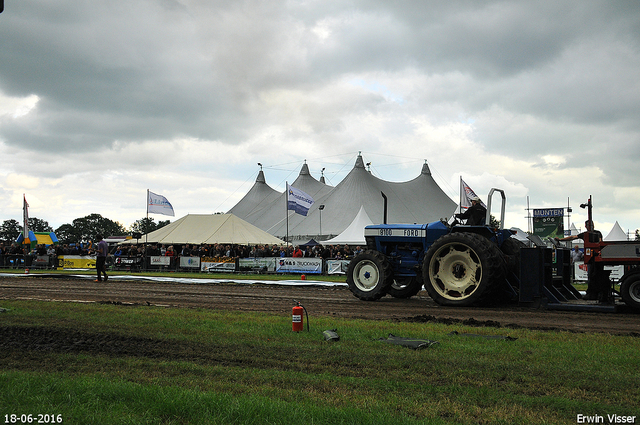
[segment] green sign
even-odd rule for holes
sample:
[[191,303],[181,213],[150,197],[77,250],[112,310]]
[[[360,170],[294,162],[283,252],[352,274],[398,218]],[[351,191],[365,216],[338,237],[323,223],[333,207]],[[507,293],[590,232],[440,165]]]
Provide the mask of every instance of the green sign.
[[564,208],[553,208],[551,209],[534,209],[533,220],[533,234],[543,238],[547,237],[552,238],[558,237],[560,238],[564,237],[564,225],[563,218]]

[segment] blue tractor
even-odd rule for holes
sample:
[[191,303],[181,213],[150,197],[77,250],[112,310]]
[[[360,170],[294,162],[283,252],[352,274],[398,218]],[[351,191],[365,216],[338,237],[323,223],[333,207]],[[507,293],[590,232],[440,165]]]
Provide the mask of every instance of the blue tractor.
[[513,232],[504,229],[505,196],[502,190],[492,189],[489,195],[485,223],[490,223],[491,198],[496,190],[502,194],[500,228],[493,228],[489,225],[477,226],[450,224],[445,220],[424,224],[390,224],[370,225],[365,228],[366,250],[354,257],[348,267],[347,282],[353,294],[361,300],[376,300],[388,294],[395,297],[407,298],[417,294],[424,287],[434,301],[441,305],[459,306],[480,305],[509,295],[516,296],[515,289],[507,283],[512,273],[517,272],[520,243],[512,237]]

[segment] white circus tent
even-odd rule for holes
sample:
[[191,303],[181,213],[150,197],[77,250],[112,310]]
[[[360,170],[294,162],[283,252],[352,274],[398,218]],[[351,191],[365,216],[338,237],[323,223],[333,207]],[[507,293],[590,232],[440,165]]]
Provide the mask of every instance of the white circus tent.
[[[266,184],[262,170],[254,185],[244,198],[229,211],[269,233],[282,239],[288,234],[292,239],[305,240],[315,238],[319,241],[327,237],[334,237],[342,233],[354,220],[362,208],[373,223],[383,223],[384,208],[383,193],[388,198],[387,223],[427,223],[451,217],[456,208],[456,203],[447,196],[434,180],[426,161],[418,177],[409,181],[401,182],[391,182],[375,177],[366,168],[362,156],[358,154],[353,168],[337,186],[333,187],[325,184],[323,180],[317,180],[310,175],[308,165],[304,164],[298,178],[290,185],[314,197],[314,202],[306,217],[290,211],[287,221],[285,202],[286,193],[279,193],[276,197],[273,191],[265,188]],[[320,222],[322,226],[322,235],[320,235]]]
[[196,245],[205,244],[271,245],[283,245],[283,241],[239,218],[232,214],[189,214],[167,225],[147,234],[136,240],[128,240],[123,244],[134,244],[142,242],[156,244],[192,244]]

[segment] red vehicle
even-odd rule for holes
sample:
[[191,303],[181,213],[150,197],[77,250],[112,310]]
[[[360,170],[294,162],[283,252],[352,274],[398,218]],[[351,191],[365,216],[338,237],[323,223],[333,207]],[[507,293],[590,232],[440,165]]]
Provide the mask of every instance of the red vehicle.
[[[640,309],[640,266],[640,241],[611,241],[597,240],[600,238],[584,238],[584,260],[585,264],[589,263],[603,265],[625,265],[625,272],[623,276],[620,280],[620,295],[625,304],[636,309]],[[590,197],[587,203],[579,206],[588,209],[588,219],[592,223],[592,201]]]

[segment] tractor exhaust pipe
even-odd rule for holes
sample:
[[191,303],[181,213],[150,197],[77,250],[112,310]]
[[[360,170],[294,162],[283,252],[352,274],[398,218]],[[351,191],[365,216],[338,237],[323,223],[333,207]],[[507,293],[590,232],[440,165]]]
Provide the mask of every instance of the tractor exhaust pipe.
[[383,193],[385,192],[381,192],[384,202],[383,203],[383,224],[387,224],[387,209],[388,201],[387,196]]

